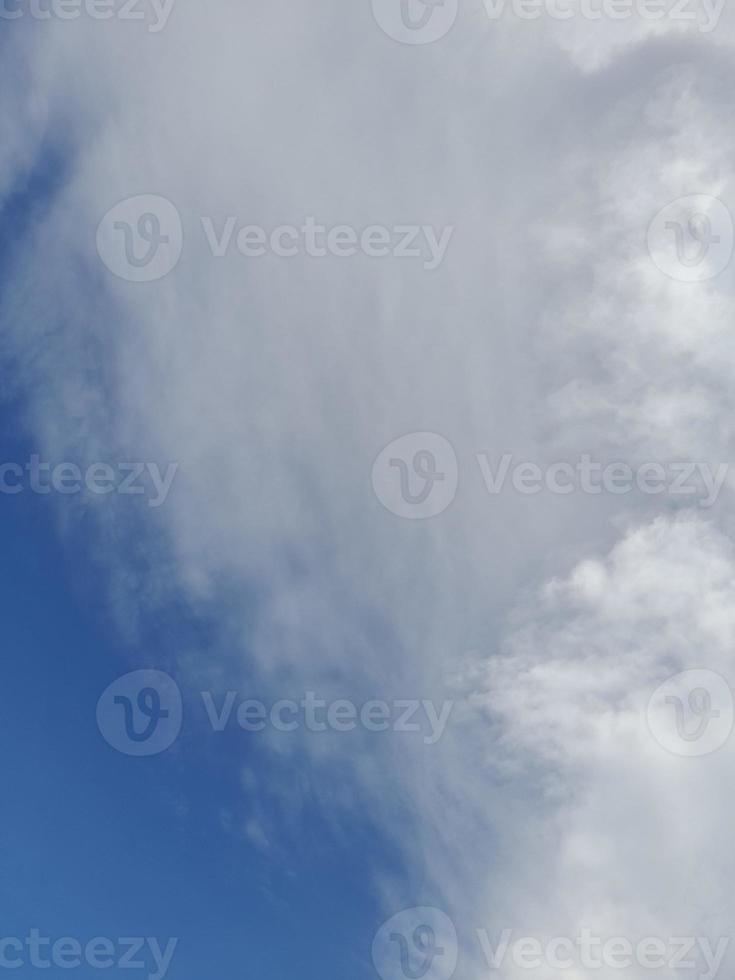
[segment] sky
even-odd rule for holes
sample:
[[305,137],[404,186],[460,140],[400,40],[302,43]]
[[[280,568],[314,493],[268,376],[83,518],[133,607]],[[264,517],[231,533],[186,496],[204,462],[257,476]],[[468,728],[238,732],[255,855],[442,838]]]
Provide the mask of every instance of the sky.
[[[6,652],[0,697],[4,772],[0,890],[0,974],[214,978],[339,976],[429,980],[728,976],[731,951],[735,583],[731,460],[734,196],[731,116],[733,13],[715,0],[360,0],[352,5],[214,0],[0,2],[0,483]],[[34,929],[51,942],[34,951]]]
[[[226,763],[212,764],[208,749],[139,760],[114,751],[101,737],[95,723],[96,702],[106,686],[129,669],[160,664],[195,627],[183,623],[180,611],[168,610],[166,625],[151,626],[147,647],[122,642],[110,628],[109,599],[90,570],[88,530],[81,521],[60,546],[53,506],[44,507],[39,496],[8,496],[3,518],[2,588],[8,670],[2,688],[3,773],[2,937],[28,938],[33,927],[50,940],[73,936],[82,945],[97,937],[157,937],[163,949],[173,936],[179,940],[167,975],[192,980],[203,976],[250,977],[322,976],[325,971],[366,977],[365,923],[378,921],[381,913],[367,889],[361,894],[354,884],[367,878],[377,861],[391,862],[391,855],[370,830],[353,824],[349,845],[323,833],[324,815],[306,801],[300,819],[300,846],[290,849],[288,862],[275,858],[241,834],[250,810],[237,778],[242,767],[266,782],[269,767],[243,739],[232,739]],[[52,964],[42,975],[100,976],[86,964],[63,972]],[[137,955],[134,975],[147,976],[157,973],[151,955]],[[12,438],[2,438],[5,459],[31,448]],[[10,976],[38,974],[27,959],[22,968],[2,970]],[[10,432],[18,418],[8,409],[2,416]],[[130,971],[112,967],[103,974],[130,976]],[[39,953],[42,963],[51,959],[48,945]]]

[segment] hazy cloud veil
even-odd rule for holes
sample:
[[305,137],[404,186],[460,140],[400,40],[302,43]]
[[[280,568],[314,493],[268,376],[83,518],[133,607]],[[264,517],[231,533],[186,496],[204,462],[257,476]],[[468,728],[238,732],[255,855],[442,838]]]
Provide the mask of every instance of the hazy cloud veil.
[[[375,875],[388,915],[403,907],[440,904],[458,926],[465,977],[488,975],[476,933],[575,937],[585,926],[607,936],[725,936],[733,911],[729,810],[735,771],[729,748],[695,760],[664,751],[649,731],[645,707],[656,688],[680,670],[702,668],[732,677],[735,582],[731,478],[710,509],[668,495],[488,492],[478,454],[495,470],[504,453],[544,465],[589,454],[598,460],[729,462],[733,431],[733,265],[698,283],[667,275],[652,259],[646,234],[657,214],[680,198],[701,194],[735,208],[731,96],[734,71],[731,10],[707,33],[695,21],[523,18],[468,0],[447,35],[428,45],[401,44],[380,29],[369,1],[301,3],[177,0],[161,31],[136,21],[7,21],[1,25],[0,202],[8,207],[35,181],[42,201],[16,228],[4,277],[2,351],[17,370],[30,432],[50,456],[176,460],[180,473],[166,505],[157,509],[94,508],[100,540],[117,541],[107,571],[123,627],[170,597],[220,617],[221,635],[208,650],[185,651],[178,668],[193,681],[220,674],[273,691],[318,689],[334,696],[452,698],[456,707],[442,741],[372,738],[274,740],[275,756],[306,752],[319,792],[342,782],[337,821],[362,806],[404,855],[401,866]],[[223,247],[226,224],[301,227],[310,216],[324,226],[453,229],[438,267],[397,255],[244,255],[233,245],[214,255],[202,217]],[[459,483],[449,507],[427,521],[402,520],[380,503],[371,482],[372,465],[385,446],[409,433],[437,433],[456,454]],[[97,226],[111,207],[135,195],[165,196],[181,215],[181,257],[168,276],[132,283],[109,272],[96,250]],[[145,527],[144,561],[124,546],[132,513]]]

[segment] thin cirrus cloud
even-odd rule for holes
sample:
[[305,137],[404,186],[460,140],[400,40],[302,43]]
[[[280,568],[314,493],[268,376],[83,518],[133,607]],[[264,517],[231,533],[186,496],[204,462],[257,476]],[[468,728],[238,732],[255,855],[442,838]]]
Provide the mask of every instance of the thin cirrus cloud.
[[[47,452],[99,458],[102,451],[179,461],[181,475],[166,507],[139,517],[157,528],[144,591],[111,564],[110,581],[126,614],[161,592],[219,612],[223,646],[182,663],[193,679],[221,669],[245,684],[255,676],[275,691],[283,674],[331,693],[455,697],[458,715],[439,744],[391,751],[392,740],[370,742],[352,776],[354,792],[402,848],[408,869],[402,880],[382,881],[387,905],[418,905],[412,883],[424,877],[465,931],[498,925],[564,936],[586,924],[612,934],[717,934],[729,908],[724,802],[729,779],[725,755],[685,771],[639,728],[644,696],[675,671],[702,664],[726,674],[731,660],[730,488],[709,513],[672,512],[661,498],[487,496],[473,459],[478,452],[546,460],[587,453],[634,460],[728,459],[731,440],[732,269],[698,284],[677,282],[658,270],[646,250],[646,229],[662,207],[688,194],[710,195],[732,205],[733,149],[727,126],[733,66],[728,12],[709,35],[687,24],[489,21],[482,10],[464,11],[447,38],[415,50],[386,38],[365,5],[201,4],[179,0],[164,31],[145,34],[138,24],[20,24],[1,70],[8,83],[25,77],[20,56],[31,59],[33,82],[4,86],[1,194],[10,196],[53,147],[63,161],[63,178],[11,253],[3,300],[4,344],[27,386],[27,423]],[[315,217],[324,224],[454,227],[445,259],[434,272],[400,259],[212,256],[199,219],[209,215],[220,228],[229,215],[267,229]],[[462,477],[454,504],[431,522],[400,521],[379,505],[370,486],[371,465],[386,444],[409,432],[441,432],[457,452]],[[118,202],[136,194],[162,194],[178,208],[184,231],[182,260],[168,276],[152,284],[127,283],[108,274],[94,248],[98,221]],[[246,612],[221,598],[222,582],[254,597]],[[337,739],[314,768],[345,762]],[[114,508],[97,507],[101,533]],[[662,847],[687,859],[663,863]],[[7,124],[22,108],[31,124]]]

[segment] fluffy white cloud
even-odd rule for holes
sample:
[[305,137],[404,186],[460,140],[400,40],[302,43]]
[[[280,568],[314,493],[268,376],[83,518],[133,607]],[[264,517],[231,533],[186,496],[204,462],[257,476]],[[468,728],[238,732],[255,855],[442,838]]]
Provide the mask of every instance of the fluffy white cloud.
[[[159,534],[132,556],[148,568],[142,580],[127,564],[128,511],[97,506],[101,532],[124,556],[109,569],[124,620],[171,591],[216,612],[223,624],[219,647],[182,656],[193,678],[213,673],[250,682],[256,674],[284,697],[310,684],[327,694],[457,697],[456,723],[437,747],[370,739],[339,802],[364,799],[463,926],[563,932],[582,924],[615,932],[717,933],[727,898],[727,757],[680,761],[664,755],[642,726],[645,695],[671,672],[695,664],[730,673],[732,555],[722,530],[693,516],[656,518],[660,499],[487,495],[473,459],[478,452],[546,460],[584,452],[607,458],[728,460],[731,437],[731,269],[705,284],[681,284],[660,273],[645,250],[647,224],[672,199],[695,192],[730,199],[733,155],[728,129],[732,61],[725,17],[715,36],[620,23],[607,41],[599,24],[502,21],[466,12],[445,40],[418,50],[392,42],[374,24],[369,5],[203,4],[180,0],[165,30],[149,35],[136,23],[21,24],[1,71],[12,84],[27,46],[35,73],[24,87],[3,84],[1,194],[18,191],[52,144],[65,168],[61,185],[12,249],[3,307],[4,341],[28,390],[28,422],[48,453],[96,459],[125,454],[180,462],[180,474],[165,509],[145,516]],[[421,224],[456,227],[444,264],[432,273],[408,259],[211,256],[199,218],[211,215],[219,228],[229,215],[270,228],[315,217],[326,225]],[[385,444],[412,430],[440,432],[455,445],[462,475],[454,506],[430,523],[400,521],[381,508],[370,487],[371,464]],[[178,206],[184,230],[183,260],[167,278],[149,285],[111,277],[94,251],[97,222],[120,199],[143,193],[163,194]],[[340,739],[308,745],[329,768],[345,763]],[[382,882],[391,901],[412,904],[411,881]],[[273,843],[264,813],[249,836]],[[527,622],[510,628],[522,594]],[[531,597],[543,580],[554,580],[537,606]],[[728,502],[714,517],[726,529]]]
[[493,757],[516,791],[527,794],[527,845],[520,863],[536,872],[536,889],[500,921],[533,935],[533,926],[543,922],[542,936],[576,936],[584,926],[605,937],[727,936],[732,912],[727,804],[735,786],[732,744],[697,759],[680,757],[653,738],[647,719],[648,700],[661,683],[682,671],[699,668],[733,678],[735,564],[732,543],[710,525],[686,515],[674,521],[661,518],[628,534],[604,560],[590,559],[579,564],[567,578],[551,582],[509,638],[502,655],[487,660],[478,700],[494,720]]

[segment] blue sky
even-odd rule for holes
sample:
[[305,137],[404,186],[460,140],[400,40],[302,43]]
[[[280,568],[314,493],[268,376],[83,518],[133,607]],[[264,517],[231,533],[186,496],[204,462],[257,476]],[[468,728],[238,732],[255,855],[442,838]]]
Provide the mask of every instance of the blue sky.
[[[69,464],[94,485],[88,492],[0,494],[2,607],[0,941],[38,928],[50,937],[179,939],[168,977],[194,979],[347,977],[392,980],[488,980],[487,948],[477,938],[511,932],[502,980],[569,980],[547,951],[589,931],[634,945],[643,937],[691,937],[700,953],[729,939],[735,912],[730,816],[735,788],[735,560],[732,462],[735,293],[735,138],[732,131],[735,11],[714,0],[380,0],[258,3],[254,0],[51,0],[58,9],[42,22],[27,2],[12,21],[0,0],[0,465]],[[208,724],[202,691],[296,711],[312,693],[336,710],[328,731],[287,731],[272,713],[262,733]],[[135,757],[176,723],[176,696],[160,704],[150,670],[167,672],[183,698],[183,725],[165,752]],[[733,948],[716,970],[663,968],[663,980],[712,980],[732,969]],[[538,971],[516,961],[524,936],[546,951]],[[595,980],[624,980],[616,966],[603,963]],[[397,716],[407,706],[422,723],[406,729]],[[120,492],[132,471],[141,494]]]
[[[236,774],[241,763],[267,775],[268,763],[241,732],[214,763],[206,751],[171,751],[149,759],[134,759],[116,752],[102,739],[95,722],[96,701],[109,683],[132,668],[157,666],[182,642],[191,642],[192,626],[173,615],[162,628],[151,623],[144,648],[121,645],[108,612],[105,586],[88,560],[89,530],[77,522],[59,539],[59,499],[23,494],[1,497],[3,559],[0,569],[0,588],[6,652],[1,693],[3,793],[0,892],[2,935],[25,937],[32,926],[53,937],[180,937],[169,975],[173,980],[217,977],[368,976],[372,930],[379,915],[369,882],[376,862],[391,860],[378,835],[359,825],[340,841],[318,813],[305,811],[298,836],[281,859],[274,863],[236,830],[223,827],[221,811],[240,807]],[[2,407],[2,459],[28,459],[34,445],[18,437],[18,415],[8,403]],[[98,976],[100,971],[80,969],[73,975]]]
[[[91,510],[54,494],[25,493],[0,495],[3,548],[0,590],[8,654],[1,694],[3,766],[8,788],[2,803],[3,839],[0,896],[3,937],[26,937],[34,927],[50,939],[155,936],[164,946],[172,936],[179,940],[167,975],[174,980],[196,978],[374,976],[369,949],[382,916],[373,883],[377,869],[396,874],[401,857],[373,826],[355,812],[341,828],[317,792],[305,791],[296,826],[291,819],[275,855],[258,847],[244,834],[250,807],[242,798],[241,773],[244,767],[257,784],[267,786],[276,761],[258,745],[258,737],[238,730],[215,736],[205,730],[200,696],[175,669],[181,649],[206,651],[219,634],[217,604],[199,615],[175,597],[136,609],[135,641],[121,630],[105,553],[100,553],[99,527]],[[96,704],[105,688],[123,674],[145,668],[170,670],[182,689],[185,705],[184,731],[173,749],[149,759],[134,759],[116,751],[104,741],[95,721]],[[64,135],[57,132],[15,184],[2,213],[1,248],[10,259],[13,245],[42,223],[71,164]],[[46,458],[28,430],[35,397],[18,383],[17,364],[10,358],[4,365],[8,383],[0,411],[0,461],[25,464],[34,453]],[[136,498],[128,498],[117,511],[108,545],[126,556],[135,594],[146,589],[147,561],[136,556],[145,532]],[[220,596],[220,615],[235,603],[246,607],[257,599],[240,590]],[[100,971],[81,965],[73,975],[98,976]],[[279,807],[273,804],[273,821],[284,819]],[[105,975],[131,975],[115,966]]]

